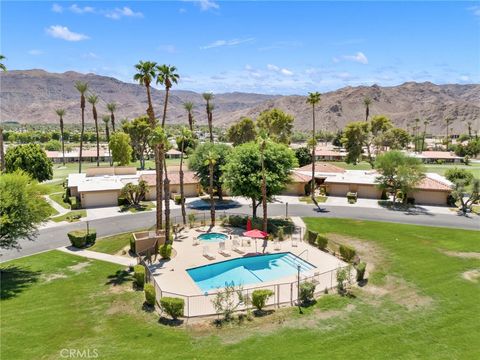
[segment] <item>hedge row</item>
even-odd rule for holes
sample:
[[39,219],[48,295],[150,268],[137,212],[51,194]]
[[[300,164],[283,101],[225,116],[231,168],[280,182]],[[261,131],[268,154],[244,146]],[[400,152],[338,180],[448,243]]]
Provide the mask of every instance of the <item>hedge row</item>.
[[81,248],[85,247],[88,245],[92,245],[95,243],[96,237],[96,230],[91,228],[88,234],[86,230],[75,230],[67,233],[67,235],[71,243],[74,247]]
[[[231,215],[225,220],[225,224],[234,227],[246,228],[247,223],[249,218],[251,219],[252,229],[257,229],[262,230],[263,226],[262,218],[252,218],[247,216],[235,215]],[[284,233],[288,235],[293,233],[295,226],[291,220],[281,219],[268,219],[267,232],[275,236],[277,236],[278,231],[282,228]]]

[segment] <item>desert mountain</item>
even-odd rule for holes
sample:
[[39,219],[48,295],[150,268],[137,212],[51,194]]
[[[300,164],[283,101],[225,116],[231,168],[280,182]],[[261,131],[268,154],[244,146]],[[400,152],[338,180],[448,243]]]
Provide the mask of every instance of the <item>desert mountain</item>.
[[[421,83],[410,82],[391,87],[369,86],[347,87],[322,94],[322,99],[317,113],[318,128],[333,130],[343,127],[347,122],[364,119],[363,99],[367,96],[372,99],[370,114],[386,114],[399,126],[405,127],[417,118],[430,120],[429,132],[439,134],[445,131],[445,118],[449,117],[453,119],[451,126],[456,134],[466,132],[467,122],[471,122],[474,129],[479,129],[480,109],[480,84],[460,85],[456,84],[438,85],[429,82]],[[105,103],[114,101],[118,104],[117,119],[131,118],[144,114],[147,107],[145,89],[137,84],[123,82],[114,78],[92,74],[82,74],[71,71],[63,73],[50,73],[43,70],[27,70],[23,71],[11,71],[0,74],[0,121],[17,121],[21,123],[54,123],[58,121],[54,110],[61,107],[67,110],[65,121],[70,123],[79,121],[80,114],[78,93],[73,86],[76,81],[87,81],[91,90],[100,96],[100,103],[97,107],[100,115],[107,114]],[[305,96],[279,96],[236,92],[232,93],[215,94],[214,122],[218,125],[230,124],[245,116],[254,118],[264,109],[279,108],[295,117],[295,127],[300,130],[307,130],[311,128],[311,109],[305,102]],[[189,91],[173,90],[171,93],[167,123],[186,123],[186,115],[182,105],[185,101],[192,101],[195,105],[195,118],[198,124],[206,123],[204,104],[201,94]],[[161,117],[164,92],[153,88],[152,93],[156,115]],[[92,122],[90,111],[87,111],[87,121]]]

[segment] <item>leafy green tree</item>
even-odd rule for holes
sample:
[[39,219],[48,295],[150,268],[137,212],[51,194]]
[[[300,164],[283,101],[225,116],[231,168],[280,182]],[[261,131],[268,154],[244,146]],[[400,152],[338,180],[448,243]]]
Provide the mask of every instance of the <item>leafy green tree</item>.
[[480,200],[480,180],[475,178],[471,180],[472,184],[472,188],[469,195],[467,191],[467,181],[463,180],[456,180],[454,183],[454,190],[451,194],[456,201],[460,203],[460,209],[465,216],[467,212],[472,209],[473,205]]
[[34,179],[40,182],[47,180],[52,179],[53,175],[53,171],[52,162],[48,159],[44,150],[37,144],[27,144],[23,145],[20,145],[9,147],[5,155],[6,173],[12,173],[21,170],[30,175]]
[[403,192],[403,202],[407,202],[408,193],[416,187],[425,176],[425,168],[419,159],[407,155],[399,151],[394,150],[386,152],[377,156],[375,165],[380,175],[376,180],[380,189],[393,193],[393,202],[396,203],[396,196],[398,191]]
[[[256,217],[256,211],[262,200],[262,174],[260,144],[255,142],[250,142],[238,146],[233,149],[226,164],[223,168],[224,173],[223,177],[225,184],[233,196],[242,196],[251,199],[252,203],[252,216]],[[291,170],[298,165],[294,152],[286,145],[268,141],[265,146],[264,155],[264,161],[266,184],[266,191],[267,199],[271,200],[273,196],[280,194],[285,189],[291,178]]]
[[248,142],[255,140],[257,133],[255,124],[253,120],[249,118],[242,118],[241,120],[234,124],[230,126],[230,127],[227,131],[227,137],[228,141],[233,143],[233,146],[235,146]]
[[0,175],[0,248],[5,249],[20,248],[18,240],[23,238],[34,240],[37,233],[37,226],[48,218],[50,214],[50,209],[44,198],[36,182],[31,180],[28,175],[20,171],[13,173]]
[[293,116],[289,115],[278,109],[270,109],[272,110],[267,110],[261,113],[257,119],[257,126],[260,130],[264,130],[270,138],[274,141],[286,144],[290,144],[290,139],[292,132],[294,119]]
[[295,155],[299,164],[300,167],[310,164],[312,161],[312,157],[310,151],[307,147],[300,147],[295,149]]
[[361,161],[363,152],[363,145],[366,143],[368,135],[367,132],[368,127],[365,122],[352,122],[347,124],[343,132],[343,136],[342,141],[343,145],[347,151],[346,162],[356,165],[357,163]]
[[455,183],[461,181],[463,182],[465,186],[469,186],[472,182],[474,178],[474,177],[472,172],[465,169],[463,169],[455,167],[456,168],[449,169],[445,172],[445,176],[450,182]]
[[75,87],[80,94],[81,119],[81,132],[80,136],[79,163],[79,173],[81,173],[82,164],[83,142],[84,138],[85,118],[85,108],[86,102],[85,95],[88,90],[88,84],[84,82],[78,81],[75,83]]
[[59,108],[55,110],[56,114],[59,116],[60,130],[60,138],[61,142],[62,156],[63,164],[65,167],[65,150],[64,143],[65,139],[64,132],[64,127],[63,116],[64,118],[66,112],[65,109],[61,108]]
[[378,142],[382,147],[387,147],[391,150],[399,150],[406,149],[411,139],[409,133],[403,129],[399,128],[392,128],[383,133]]
[[131,159],[133,150],[130,144],[131,143],[130,136],[123,132],[115,132],[110,138],[109,147],[112,153],[112,157],[113,161],[117,162],[119,166],[124,166],[129,164]]
[[198,146],[195,150],[189,157],[189,168],[195,172],[200,181],[200,183],[204,189],[208,189],[210,180],[209,166],[205,163],[207,159],[209,152],[214,151],[218,156],[214,168],[213,181],[213,185],[220,200],[222,199],[222,191],[223,181],[222,177],[223,171],[222,169],[226,162],[227,157],[231,150],[230,146],[223,144],[215,144],[210,142],[206,142]]
[[185,129],[183,128],[182,128],[180,133],[178,137],[177,135],[176,139],[177,148],[181,151],[186,154],[190,154],[194,151],[198,144],[198,142],[193,133],[189,130],[189,136],[184,136],[183,133]]
[[56,140],[50,140],[49,142],[45,143],[44,148],[49,151],[60,151],[62,148],[62,144],[60,141]]
[[148,116],[143,116],[136,118],[131,121],[127,121],[122,124],[122,130],[130,136],[131,144],[134,151],[135,156],[140,162],[140,167],[142,171],[145,167],[145,156],[148,146],[148,142],[152,129],[149,123]]

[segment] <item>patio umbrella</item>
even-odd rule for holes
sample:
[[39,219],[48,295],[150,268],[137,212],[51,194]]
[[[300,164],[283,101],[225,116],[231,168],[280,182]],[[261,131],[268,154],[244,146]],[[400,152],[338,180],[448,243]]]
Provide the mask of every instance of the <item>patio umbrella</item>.
[[250,218],[247,219],[247,223],[246,230],[248,231],[252,230],[252,223]]
[[268,235],[269,234],[265,232],[257,229],[252,229],[254,230],[250,230],[243,233],[244,236],[250,237],[255,239],[256,251],[257,253],[257,243],[256,239],[260,238],[263,239],[267,237]]

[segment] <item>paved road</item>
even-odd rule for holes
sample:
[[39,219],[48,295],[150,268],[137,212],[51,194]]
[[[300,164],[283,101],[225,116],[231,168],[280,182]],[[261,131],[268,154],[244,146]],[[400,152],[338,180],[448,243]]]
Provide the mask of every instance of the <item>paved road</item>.
[[[331,206],[325,205],[321,206],[322,211],[318,211],[311,205],[292,204],[288,206],[288,216],[336,218],[350,218],[354,219],[393,222],[431,226],[438,226],[476,230],[480,230],[480,220],[478,216],[469,217],[450,215],[415,213],[408,213],[401,211],[395,211],[383,209],[350,207],[346,206]],[[46,228],[39,231],[36,241],[20,240],[21,251],[13,250],[3,252],[0,258],[1,262],[20,257],[68,245],[69,241],[66,235],[68,231],[76,229],[84,229],[86,226],[85,221],[51,228]],[[153,226],[155,221],[155,212],[147,212],[113,217],[89,221],[89,226],[96,229],[99,237],[106,236]],[[268,204],[269,216],[285,215],[285,204]],[[251,208],[245,205],[224,211],[232,213],[251,213]],[[181,212],[177,209],[172,211],[172,216],[179,216]],[[261,214],[261,209],[258,209],[258,214]]]

